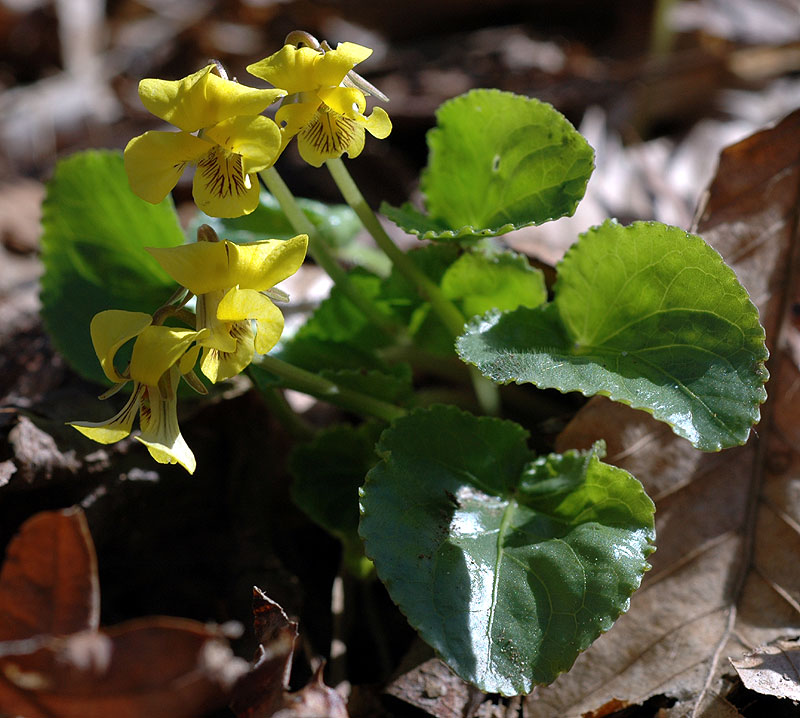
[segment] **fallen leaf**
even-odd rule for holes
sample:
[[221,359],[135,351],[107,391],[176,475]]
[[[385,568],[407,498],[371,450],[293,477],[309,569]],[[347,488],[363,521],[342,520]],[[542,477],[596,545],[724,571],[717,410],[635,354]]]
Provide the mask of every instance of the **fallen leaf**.
[[475,709],[476,693],[483,699],[484,695],[455,675],[445,663],[437,658],[431,658],[404,672],[387,686],[386,693],[414,706],[437,718],[461,718]]
[[285,693],[288,689],[295,643],[298,633],[296,622],[290,621],[280,605],[273,601],[257,587],[253,587],[253,603],[254,631],[259,643],[252,669],[239,680],[234,690],[230,708],[241,718],[265,718],[281,708]]
[[63,511],[37,514],[25,523],[7,549],[5,562],[0,573],[0,641],[13,641],[30,638],[39,634],[62,635],[98,628],[100,599],[95,552],[83,512],[77,510]]
[[745,687],[758,693],[800,701],[800,644],[797,639],[779,639],[767,645],[763,646],[739,659],[732,659],[731,663],[736,670]]
[[226,704],[232,684],[247,670],[246,662],[233,656],[222,628],[184,619],[152,617],[130,621],[110,629],[98,630],[99,594],[95,553],[83,513],[77,509],[37,514],[26,522],[8,547],[6,561],[0,574],[0,714],[31,718],[193,718]]
[[324,664],[320,664],[310,682],[298,692],[285,694],[283,707],[272,715],[276,718],[348,718],[346,703],[343,697],[335,690],[325,685],[323,679]]
[[782,636],[800,631],[800,448],[800,371],[786,345],[794,329],[787,309],[800,301],[800,287],[794,279],[799,264],[798,207],[800,200],[800,110],[770,129],[764,130],[725,150],[695,230],[707,239],[733,267],[761,312],[771,352],[769,398],[756,436],[746,446],[716,454],[702,454],[646,416],[602,399],[590,401],[561,436],[557,450],[586,447],[599,437],[608,441],[608,460],[636,475],[657,503],[657,547],[652,570],[632,600],[630,612],[578,659],[572,670],[528,697],[525,708],[529,718],[581,716],[615,699],[634,705],[663,694],[673,706],[661,709],[661,716],[735,716],[739,713],[726,699],[732,672],[728,661]]
[[288,690],[294,644],[297,637],[297,623],[289,620],[280,605],[268,598],[264,592],[254,586],[253,599],[254,629],[260,643],[252,670],[240,678],[235,687],[230,707],[241,718],[348,718],[345,700],[339,693],[325,685],[322,676],[324,664],[319,665],[311,680],[304,688],[291,694]]

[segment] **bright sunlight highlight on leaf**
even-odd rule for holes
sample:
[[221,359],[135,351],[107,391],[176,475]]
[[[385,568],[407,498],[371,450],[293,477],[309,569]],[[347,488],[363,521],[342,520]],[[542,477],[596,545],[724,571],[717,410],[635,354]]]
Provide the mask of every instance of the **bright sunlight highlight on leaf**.
[[649,412],[699,449],[710,451],[746,443],[751,428],[760,418],[759,406],[766,399],[765,334],[754,305],[733,272],[701,238],[656,222],[638,222],[626,227],[609,220],[583,235],[560,263],[553,302],[535,309],[521,308],[505,314],[490,313],[472,323],[458,342],[459,355],[497,382],[535,383],[538,387],[602,395]]
[[511,695],[530,692],[535,684],[546,684],[571,667],[579,652],[587,648],[629,605],[629,597],[639,585],[654,538],[653,505],[639,482],[628,473],[599,461],[598,450],[537,457],[526,447],[527,433],[517,424],[486,417],[477,418],[452,407],[438,406],[400,418],[382,436],[377,448],[384,460],[370,471],[361,494],[361,535],[381,577],[395,601],[421,635],[460,676],[485,691]]

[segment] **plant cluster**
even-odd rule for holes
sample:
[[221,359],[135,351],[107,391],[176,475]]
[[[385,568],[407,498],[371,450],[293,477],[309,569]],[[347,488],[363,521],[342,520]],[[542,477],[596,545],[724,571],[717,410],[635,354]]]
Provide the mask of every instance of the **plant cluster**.
[[[561,114],[544,102],[492,89],[473,90],[444,103],[428,136],[429,162],[420,179],[425,208],[381,206],[386,218],[427,243],[407,252],[397,247],[364,199],[341,159],[361,153],[367,133],[379,139],[390,135],[391,121],[380,105],[367,113],[367,96],[388,99],[352,69],[372,52],[348,41],[334,47],[296,31],[279,51],[247,68],[276,89],[253,89],[230,79],[217,62],[179,81],[143,79],[138,92],[146,108],[178,131],[151,131],[131,140],[123,154],[88,152],[61,162],[50,184],[45,209],[43,314],[58,348],[82,375],[114,384],[102,399],[131,383],[131,396],[112,420],[71,424],[94,441],[111,444],[130,434],[138,413],[142,441],[156,461],[195,470],[195,457],[178,430],[177,388],[182,378],[200,394],[244,371],[291,423],[279,389],[294,388],[342,407],[365,421],[328,427],[297,445],[291,460],[294,499],[308,515],[342,541],[346,566],[366,580],[374,570],[409,621],[459,676],[486,691],[515,696],[552,681],[626,610],[654,551],[654,506],[636,477],[603,461],[603,447],[540,456],[529,448],[527,428],[507,419],[502,385],[513,383],[602,396],[648,412],[703,451],[744,444],[766,398],[765,339],[756,309],[731,269],[701,237],[659,223],[607,221],[579,237],[559,264],[552,287],[525,257],[507,250],[496,236],[573,214],[593,170],[594,151]],[[286,338],[279,304],[290,299],[277,285],[300,269],[307,251],[335,282],[332,291],[295,334]],[[331,207],[295,198],[273,165],[294,137],[302,159],[316,167],[326,165],[348,206]],[[188,165],[194,167],[193,196],[203,216],[192,230],[198,241],[185,244],[169,194]],[[417,381],[420,375],[447,376],[457,401],[447,403]],[[374,238],[377,250],[352,243],[362,224]],[[83,337],[89,323],[95,359]],[[261,113],[280,100],[274,119]]]

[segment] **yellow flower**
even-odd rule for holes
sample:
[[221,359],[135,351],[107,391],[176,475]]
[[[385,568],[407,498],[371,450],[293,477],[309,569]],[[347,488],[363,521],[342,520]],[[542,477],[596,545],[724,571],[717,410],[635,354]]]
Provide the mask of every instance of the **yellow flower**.
[[[94,348],[106,377],[117,386],[101,398],[111,395],[129,381],[134,381],[131,396],[118,414],[105,422],[69,422],[73,427],[91,439],[103,444],[113,443],[130,435],[137,413],[140,418],[141,435],[134,437],[145,445],[153,458],[160,463],[179,463],[190,473],[194,472],[196,465],[195,457],[180,433],[177,418],[176,388],[181,376],[191,372],[199,353],[199,346],[191,346],[206,333],[191,330],[152,325],[152,318],[149,314],[117,310],[109,310],[96,314],[91,323],[90,330]],[[113,362],[119,349],[130,340],[136,338],[129,367],[123,372],[119,372]]]
[[252,212],[259,202],[259,185],[256,173],[271,166],[281,151],[281,132],[272,120],[258,114],[286,92],[280,90],[260,90],[247,87],[220,77],[214,63],[178,82],[144,78],[139,85],[139,97],[151,113],[179,128],[179,132],[150,131],[132,139],[124,151],[125,165],[132,191],[146,201],[156,204],[163,200],[176,184],[187,164],[197,164],[192,193],[197,206],[208,215],[220,217],[236,217]]
[[[212,241],[203,241],[172,248],[147,248],[150,253],[170,276],[197,296],[196,330],[208,332],[198,343],[204,348],[201,364],[201,372],[214,383],[227,379],[241,372],[251,361],[255,352],[265,354],[273,348],[282,334],[284,323],[283,315],[270,298],[286,301],[288,297],[272,287],[297,272],[305,258],[308,242],[308,235],[300,235],[288,240],[273,239],[237,244],[227,240],[217,241],[216,234],[205,225],[197,234],[200,239],[208,237]],[[254,333],[250,319],[256,321],[256,329]]]
[[371,49],[349,42],[340,43],[334,51],[312,39],[317,47],[298,47],[288,44],[271,56],[247,67],[248,72],[289,93],[275,116],[283,136],[283,147],[297,134],[299,152],[304,160],[314,166],[320,166],[326,160],[340,157],[345,152],[353,159],[363,150],[366,130],[379,139],[387,137],[391,130],[391,120],[382,108],[376,107],[368,117],[364,115],[366,104],[364,92],[351,84],[347,78],[354,66],[372,55]]

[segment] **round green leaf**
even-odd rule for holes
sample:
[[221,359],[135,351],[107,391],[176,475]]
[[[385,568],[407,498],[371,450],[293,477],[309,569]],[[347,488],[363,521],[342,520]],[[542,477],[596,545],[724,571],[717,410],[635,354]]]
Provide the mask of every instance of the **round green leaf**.
[[368,554],[393,598],[415,628],[459,676],[485,691],[511,695],[531,692],[534,685],[550,683],[629,607],[629,598],[640,583],[654,539],[653,505],[638,481],[625,471],[600,462],[597,450],[534,458],[526,445],[527,434],[518,424],[487,417],[477,418],[451,407],[440,406],[410,413],[384,432],[377,448],[383,460],[370,471],[361,493],[361,532]]
[[428,133],[429,163],[422,176],[421,185],[428,214],[424,215],[407,204],[398,209],[383,204],[381,211],[404,230],[425,239],[450,239],[473,236],[493,236],[572,214],[583,195],[594,166],[594,151],[567,119],[550,105],[531,98],[492,89],[476,89],[444,103],[437,112],[437,126]]
[[130,191],[121,153],[102,151],[90,151],[76,154],[58,163],[48,186],[43,208],[42,260],[46,269],[41,282],[42,316],[56,347],[78,373],[99,383],[107,383],[93,350],[88,325],[95,314],[108,308],[153,313],[172,293],[177,286],[143,247],[175,247],[185,241],[170,198],[156,206],[140,199]]
[[700,449],[710,451],[745,443],[752,425],[760,419],[759,405],[766,399],[764,384],[767,379],[765,333],[747,293],[719,255],[699,237],[656,222],[638,222],[626,227],[610,221],[585,233],[560,263],[553,302],[537,309],[522,308],[506,314],[492,313],[472,322],[457,343],[459,355],[498,383],[531,382],[540,387],[602,395],[650,413]]

